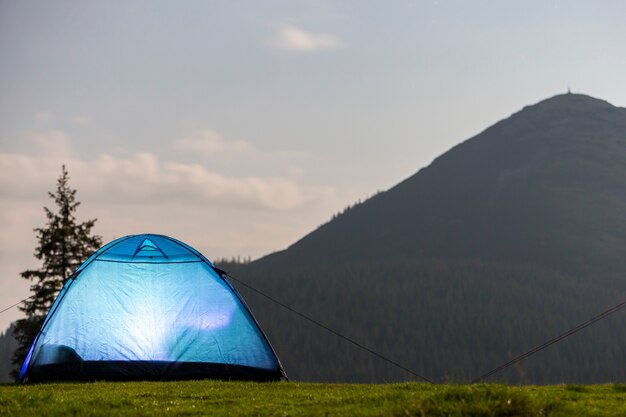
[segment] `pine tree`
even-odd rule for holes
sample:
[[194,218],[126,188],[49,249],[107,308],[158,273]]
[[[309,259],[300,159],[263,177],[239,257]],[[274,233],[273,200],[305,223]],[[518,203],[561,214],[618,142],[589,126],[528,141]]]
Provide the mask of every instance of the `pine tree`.
[[[76,201],[76,190],[69,187],[69,174],[63,164],[61,176],[57,179],[56,193],[48,193],[50,198],[54,200],[58,210],[56,212],[44,206],[47,219],[46,227],[34,229],[39,243],[33,256],[42,261],[41,268],[34,270],[27,270],[21,273],[21,277],[32,282],[31,288],[32,296],[19,307],[27,317],[17,321],[13,333],[18,342],[18,348],[13,355],[13,363],[20,366],[24,360],[33,341],[58,293],[72,273],[96,250],[101,246],[102,241],[100,236],[90,234],[97,219],[90,220],[77,224],[75,214],[80,202]],[[12,375],[17,376],[17,370]]]

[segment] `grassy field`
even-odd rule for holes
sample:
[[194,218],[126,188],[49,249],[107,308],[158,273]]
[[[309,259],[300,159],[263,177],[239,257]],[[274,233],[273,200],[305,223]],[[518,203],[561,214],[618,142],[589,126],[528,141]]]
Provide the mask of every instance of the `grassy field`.
[[598,385],[594,386],[568,385],[537,387],[514,387],[490,384],[469,386],[407,383],[380,385],[336,384],[321,384],[286,382],[278,383],[259,383],[208,381],[187,381],[183,382],[75,383],[28,385],[0,385],[0,416],[12,416],[123,415],[181,415],[190,416],[201,415],[224,416],[242,415],[301,416],[363,415],[372,416],[626,416],[626,385]]

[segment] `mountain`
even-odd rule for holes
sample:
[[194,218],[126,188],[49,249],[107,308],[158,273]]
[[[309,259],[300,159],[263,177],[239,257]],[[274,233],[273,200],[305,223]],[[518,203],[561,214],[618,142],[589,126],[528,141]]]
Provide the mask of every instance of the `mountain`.
[[[626,110],[588,96],[570,93],[556,96],[527,107],[456,146],[398,185],[350,208],[288,248],[246,265],[235,266],[233,275],[433,380],[465,381],[496,366],[626,298]],[[240,286],[253,311],[267,332],[292,379],[344,381],[383,381],[408,379],[412,376],[316,328]],[[626,313],[614,316],[496,376],[494,380],[537,383],[626,381]]]
[[626,230],[625,192],[626,188],[626,110],[583,95],[567,94],[557,96],[528,107],[457,146],[435,160],[432,164],[393,188],[357,206],[303,238],[288,249],[262,259],[259,263],[315,263],[321,256],[329,262],[401,255],[425,257],[478,257],[482,259],[540,263],[554,267],[555,257],[562,269],[580,268],[593,256],[606,256],[606,261],[622,263],[626,261],[624,241]]

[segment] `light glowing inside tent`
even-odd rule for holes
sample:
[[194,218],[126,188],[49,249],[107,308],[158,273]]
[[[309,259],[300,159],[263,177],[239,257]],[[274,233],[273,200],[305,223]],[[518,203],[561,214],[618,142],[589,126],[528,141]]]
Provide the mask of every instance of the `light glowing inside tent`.
[[[84,361],[164,361],[230,363],[272,369],[277,366],[274,354],[261,336],[254,322],[225,282],[204,262],[123,262],[95,260],[72,285],[42,334],[33,355],[35,363],[42,364],[57,361],[61,352]],[[152,247],[151,252],[159,252]]]

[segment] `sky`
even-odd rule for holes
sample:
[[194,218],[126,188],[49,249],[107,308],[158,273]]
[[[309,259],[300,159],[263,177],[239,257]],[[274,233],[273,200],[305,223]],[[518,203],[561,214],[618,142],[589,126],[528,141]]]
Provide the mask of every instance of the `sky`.
[[[290,245],[347,206],[390,187],[418,171],[448,149],[525,106],[567,91],[587,94],[626,108],[626,2],[618,1],[301,1],[295,0],[241,1],[0,1],[0,310],[28,296],[30,284],[18,272],[40,265],[32,255],[37,243],[33,228],[45,226],[44,206],[54,207],[48,196],[65,163],[79,200],[78,221],[98,218],[94,231],[106,242],[125,235],[145,232],[166,234],[192,245],[210,259],[236,256],[257,258]],[[15,307],[0,315],[0,332],[21,315]]]

